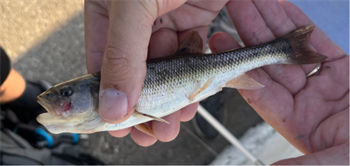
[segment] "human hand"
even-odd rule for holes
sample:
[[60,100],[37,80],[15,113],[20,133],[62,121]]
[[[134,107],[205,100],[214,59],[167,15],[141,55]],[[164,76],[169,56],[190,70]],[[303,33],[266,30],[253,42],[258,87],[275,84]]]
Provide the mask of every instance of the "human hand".
[[[265,85],[265,88],[257,90],[239,90],[244,99],[253,107],[262,118],[274,128],[298,149],[307,155],[291,159],[283,160],[273,164],[283,165],[284,164],[310,164],[314,165],[327,164],[349,164],[349,56],[337,45],[320,29],[316,26],[310,38],[309,45],[319,53],[329,58],[323,63],[319,73],[313,76],[307,78],[306,73],[310,72],[316,65],[272,65],[253,70],[246,73],[259,82]],[[246,46],[257,45],[272,40],[285,34],[303,25],[315,25],[298,7],[287,1],[230,1],[226,6],[236,28],[242,40]],[[239,47],[236,41],[226,33],[217,33],[210,38],[209,45],[212,51],[216,52]]]
[[[146,69],[146,59],[170,55],[175,53],[179,44],[190,31],[195,30],[199,32],[205,45],[207,32],[207,27],[226,3],[228,1],[181,1],[177,0],[171,1],[158,1],[154,0],[142,1],[93,1],[87,0],[85,3],[85,28],[86,58],[88,73],[93,73],[101,70],[101,81],[100,94],[102,94],[100,102],[99,113],[102,119],[109,123],[118,123],[125,120],[133,113],[133,109],[137,103],[144,81]],[[180,121],[187,121],[193,118],[197,109],[198,103],[186,107],[164,118],[170,125],[160,122],[154,121],[146,123],[153,131],[156,137],[161,141],[171,141],[178,135],[180,128]],[[153,144],[158,140],[141,132],[134,128],[129,128],[124,130],[112,131],[109,133],[116,137],[123,137],[130,133],[135,142],[142,146],[148,146]]]

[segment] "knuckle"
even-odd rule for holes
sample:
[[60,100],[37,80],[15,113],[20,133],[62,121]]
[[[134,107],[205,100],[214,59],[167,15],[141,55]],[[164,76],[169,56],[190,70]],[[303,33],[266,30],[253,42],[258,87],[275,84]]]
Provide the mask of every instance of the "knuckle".
[[[118,77],[118,81],[119,81],[126,78],[129,72],[130,72],[129,61],[126,54],[122,50],[112,47],[107,47],[106,50],[104,58],[104,64],[103,64],[106,71],[105,74],[107,74],[107,76],[112,76],[110,75],[116,76]],[[114,77],[110,77],[108,78],[112,78]]]

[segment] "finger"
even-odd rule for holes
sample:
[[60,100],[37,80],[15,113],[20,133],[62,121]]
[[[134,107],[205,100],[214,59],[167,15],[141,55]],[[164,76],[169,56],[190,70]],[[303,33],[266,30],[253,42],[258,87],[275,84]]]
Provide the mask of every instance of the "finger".
[[209,40],[209,47],[213,53],[219,52],[232,49],[240,48],[240,46],[239,44],[233,37],[226,33],[222,32],[218,32],[211,36]]
[[175,53],[178,47],[178,37],[176,32],[172,30],[168,29],[160,29],[152,34],[149,45],[148,56],[149,59],[157,58],[171,55]]
[[[130,134],[132,138],[135,142],[136,143],[141,146],[143,146],[145,147],[153,145],[157,140],[157,139],[153,137],[142,132],[135,128],[132,128]],[[152,130],[153,130],[152,127],[151,122],[146,122],[148,123],[143,123]]]
[[223,7],[228,1],[228,0],[211,1],[205,1],[205,3],[202,2],[197,0],[189,0],[185,3],[188,4],[189,4],[196,7],[200,9],[206,9],[210,11],[220,11]]
[[349,165],[349,142],[347,142],[340,145],[321,151],[314,153],[308,154],[300,157],[289,159],[284,160],[271,164],[274,165]]
[[99,113],[102,119],[109,123],[118,123],[126,119],[131,115],[139,97],[143,84],[145,75],[146,67],[147,49],[150,38],[152,26],[157,11],[152,11],[155,6],[151,4],[146,4],[152,6],[144,6],[143,2],[133,1],[130,4],[125,1],[109,1],[110,5],[109,18],[110,22],[109,26],[107,42],[102,64],[101,75],[100,100]]
[[289,32],[295,29],[296,29],[296,27],[285,12],[281,5],[280,4],[277,0],[261,1],[254,0],[253,3],[262,17],[265,22],[266,26],[270,29],[273,35],[277,38],[284,35]]
[[[327,61],[330,61],[338,59],[343,57],[347,55],[346,54],[344,50],[335,43],[317,26],[316,26],[310,38],[309,42],[317,51],[318,52],[328,57]],[[296,26],[297,27],[304,25],[310,24],[311,25],[315,25],[306,15],[302,10],[290,2],[282,0],[283,1],[280,1],[281,5],[286,13],[290,19]]]
[[[263,13],[267,11],[277,13],[272,13],[273,15],[270,21],[270,26],[274,28],[277,34],[285,34],[289,32],[286,27],[274,24],[272,22],[274,20],[282,23],[276,23],[278,24],[287,23],[283,20],[286,20],[286,16],[281,9],[277,1],[264,1],[264,3],[269,3],[265,6],[273,11],[265,10],[260,11],[257,7],[262,4],[257,2],[257,6],[251,1],[230,1],[227,5],[228,11],[233,21],[242,40],[246,46],[258,45],[272,40],[276,38],[275,34],[272,32],[264,18],[260,13]],[[273,80],[280,84],[287,89],[293,94],[297,93],[301,88],[305,85],[306,81],[305,73],[299,65],[271,65],[267,66],[262,67],[269,75]],[[271,15],[271,13],[267,13],[264,15]],[[276,28],[276,27],[280,26],[280,29]]]
[[119,138],[124,137],[129,134],[132,128],[130,126],[129,128],[120,130],[110,131],[109,132],[112,136],[117,137]]
[[195,116],[199,103],[197,102],[195,103],[194,103],[185,107],[180,110],[181,114],[180,117],[180,121],[185,122],[189,121],[190,120]]
[[156,121],[152,121],[152,127],[153,131],[157,138],[159,140],[163,142],[167,142],[171,141],[176,138],[176,137],[179,133],[180,129],[180,116],[181,112],[179,111],[178,111],[162,118],[170,123],[168,124],[167,124],[163,122]]
[[267,26],[264,20],[257,9],[252,1],[247,0],[245,1],[229,1],[226,6],[229,14],[243,42],[246,46],[251,46],[260,44],[275,39],[275,37]]
[[86,60],[87,70],[89,74],[97,72],[101,70],[102,60],[103,55],[106,44],[107,39],[108,25],[109,27],[108,19],[107,14],[108,16],[108,11],[102,6],[98,2],[94,1],[86,0],[84,4],[84,26],[85,38]]
[[[226,2],[226,0],[217,1],[213,2],[209,1],[205,1],[204,3],[200,1],[188,1],[175,10],[164,15],[158,17],[154,23],[153,30],[154,32],[160,29],[165,28],[171,29],[175,31],[185,31],[192,28],[201,26],[205,26],[209,25],[212,20],[214,19]],[[212,4],[215,3],[215,5]]]

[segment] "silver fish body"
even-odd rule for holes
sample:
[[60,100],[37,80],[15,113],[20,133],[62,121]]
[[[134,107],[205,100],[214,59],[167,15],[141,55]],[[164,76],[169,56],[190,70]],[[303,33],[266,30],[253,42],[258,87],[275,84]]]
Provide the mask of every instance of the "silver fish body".
[[[192,53],[189,55],[182,54],[169,57],[148,60],[144,85],[136,107],[138,114],[133,114],[130,118],[123,122],[116,124],[108,124],[102,121],[97,113],[98,103],[98,91],[100,78],[100,74],[89,75],[57,85],[38,97],[38,102],[46,108],[49,113],[39,115],[37,119],[41,123],[50,131],[54,133],[68,132],[83,133],[90,133],[99,131],[118,130],[137,125],[152,120],[156,117],[160,118],[170,114],[192,103],[200,101],[218,92],[224,87],[231,87],[240,88],[240,86],[231,85],[230,82],[242,76],[247,71],[263,66],[275,64],[298,64],[317,63],[325,60],[326,57],[309,50],[305,46],[314,26],[304,26],[282,37],[267,43],[258,46],[242,48],[223,52],[210,54]],[[63,87],[72,86],[74,83],[73,90],[77,85],[81,84],[80,91],[89,91],[89,102],[85,102],[85,109],[81,109],[83,104],[78,105],[74,105],[75,99],[70,96],[69,110],[64,111],[64,115],[58,111],[57,104],[62,99],[58,99],[59,93]],[[256,83],[253,87],[249,88],[250,85],[244,85],[243,89],[257,89]],[[47,94],[54,94],[55,98],[49,98]]]

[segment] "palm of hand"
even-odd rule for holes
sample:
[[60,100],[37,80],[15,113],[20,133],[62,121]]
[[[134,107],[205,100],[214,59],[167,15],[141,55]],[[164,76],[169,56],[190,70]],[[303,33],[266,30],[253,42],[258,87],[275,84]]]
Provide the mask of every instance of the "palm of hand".
[[[349,115],[349,72],[348,57],[342,49],[334,43],[318,28],[316,28],[310,38],[310,45],[319,53],[328,56],[327,60],[323,65],[321,71],[318,75],[306,78],[306,73],[312,69],[315,65],[278,65],[268,66],[248,72],[254,79],[265,85],[263,89],[254,91],[240,90],[240,92],[249,104],[257,111],[260,116],[286,138],[290,142],[300,150],[305,153],[314,153],[300,158],[282,161],[277,164],[296,164],[300,163],[327,164],[344,164],[348,163]],[[262,2],[260,1],[230,1],[227,6],[231,17],[244,43],[248,46],[260,44],[281,36],[302,25],[313,24],[302,11],[289,2],[282,1],[280,5],[277,1]],[[220,34],[210,39],[210,46],[213,51],[220,51],[232,48],[237,47],[232,38]],[[216,42],[220,40],[223,42],[232,44],[221,45]]]

